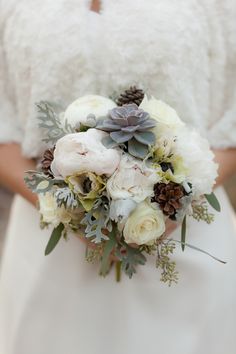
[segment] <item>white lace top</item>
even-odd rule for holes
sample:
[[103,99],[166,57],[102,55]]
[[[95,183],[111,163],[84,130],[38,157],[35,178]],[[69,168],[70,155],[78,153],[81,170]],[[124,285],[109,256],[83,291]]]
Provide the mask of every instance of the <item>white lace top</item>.
[[90,0],[0,0],[0,142],[16,141],[21,142],[25,156],[38,156],[43,147],[36,117],[35,102],[42,100],[61,102],[65,105],[81,95],[92,93],[108,95],[117,89],[121,89],[135,83],[141,85],[150,93],[174,106],[183,120],[196,127],[207,136],[214,147],[223,147],[236,146],[236,0],[107,0],[103,0],[101,14],[90,13]]

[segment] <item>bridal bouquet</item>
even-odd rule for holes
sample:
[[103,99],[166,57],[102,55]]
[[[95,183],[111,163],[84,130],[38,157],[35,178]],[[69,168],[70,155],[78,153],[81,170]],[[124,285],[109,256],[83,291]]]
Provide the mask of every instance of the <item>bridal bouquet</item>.
[[[161,272],[161,280],[170,284],[177,281],[179,275],[171,256],[178,242],[184,251],[185,246],[197,248],[186,243],[186,220],[190,217],[210,223],[214,217],[208,210],[207,202],[219,212],[220,206],[212,191],[217,173],[217,168],[207,142],[195,130],[189,129],[178,116],[175,110],[163,102],[153,97],[148,97],[141,89],[131,87],[114,100],[102,96],[92,95],[81,97],[69,105],[64,113],[58,112],[51,104],[44,102],[37,103],[39,114],[40,126],[45,133],[44,141],[49,145],[43,156],[38,171],[28,171],[25,180],[29,188],[38,195],[42,227],[52,226],[53,230],[45,251],[46,256],[52,251],[61,238],[67,238],[70,231],[87,240],[86,259],[90,262],[98,262],[101,275],[105,276],[115,263],[118,281],[122,271],[131,278],[139,265],[144,265],[148,256],[156,256],[156,266]],[[169,239],[164,236],[168,219],[182,225],[180,240]]]

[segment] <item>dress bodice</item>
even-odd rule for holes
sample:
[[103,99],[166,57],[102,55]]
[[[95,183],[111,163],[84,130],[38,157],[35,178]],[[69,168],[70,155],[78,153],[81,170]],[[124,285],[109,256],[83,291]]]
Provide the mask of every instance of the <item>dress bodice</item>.
[[219,1],[149,0],[103,0],[100,14],[90,12],[90,0],[43,0],[39,1],[21,0],[2,0],[0,20],[1,61],[0,76],[1,107],[0,114],[3,118],[2,129],[2,141],[14,140],[22,142],[23,150],[27,156],[37,156],[42,148],[41,133],[37,126],[35,103],[41,100],[60,102],[65,106],[79,96],[90,93],[109,95],[134,83],[142,86],[150,93],[174,106],[183,120],[196,127],[209,138],[213,146],[231,146],[236,143],[236,137],[232,135],[232,128],[235,128],[235,111],[233,106],[234,84],[236,78],[234,57],[235,53],[234,22],[235,0],[227,0],[224,4]]

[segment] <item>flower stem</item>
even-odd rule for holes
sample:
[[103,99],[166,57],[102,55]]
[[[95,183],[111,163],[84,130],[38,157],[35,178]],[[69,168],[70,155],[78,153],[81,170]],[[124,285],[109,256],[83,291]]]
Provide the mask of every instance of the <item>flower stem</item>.
[[121,261],[117,261],[116,264],[116,281],[119,282],[120,282],[121,278]]

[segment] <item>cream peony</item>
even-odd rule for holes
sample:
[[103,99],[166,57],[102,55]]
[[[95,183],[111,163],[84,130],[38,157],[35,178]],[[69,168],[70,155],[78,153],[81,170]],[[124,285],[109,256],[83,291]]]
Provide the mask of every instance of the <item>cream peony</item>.
[[174,154],[181,157],[182,163],[186,170],[185,174],[186,176],[186,180],[192,184],[194,196],[198,197],[203,194],[207,194],[211,193],[217,174],[218,165],[214,161],[214,154],[210,149],[208,141],[199,135],[198,131],[185,128],[179,132],[178,137],[175,143]]
[[145,94],[145,96],[140,106],[142,109],[150,114],[151,118],[155,119],[159,124],[153,129],[153,132],[157,134],[156,135],[157,137],[162,135],[166,129],[171,129],[172,133],[185,125],[183,121],[179,118],[175,110],[163,101],[155,99],[153,96],[149,100]]
[[115,172],[109,179],[107,182],[107,190],[108,194],[113,200],[124,199],[131,199],[138,203],[145,199],[153,193],[153,187],[155,183],[159,182],[160,178],[157,173],[154,169],[146,166],[144,162],[143,162],[126,154],[122,156],[121,161],[118,168]]
[[69,105],[65,112],[64,116],[64,120],[67,120],[72,126],[76,126],[76,124],[80,123],[85,124],[87,119],[88,115],[93,114],[97,118],[107,115],[108,111],[117,106],[116,105],[115,102],[108,98],[102,96],[96,95],[87,95],[79,98]]
[[56,200],[53,194],[49,192],[48,192],[44,194],[42,193],[38,194],[39,202],[39,209],[40,213],[42,216],[42,220],[43,222],[52,224],[55,227],[59,225],[61,223],[65,224],[70,222],[72,218],[71,214],[66,210],[64,206],[58,207]]
[[130,215],[125,224],[123,232],[124,238],[127,243],[135,243],[139,245],[148,244],[152,243],[154,241],[159,237],[165,232],[165,220],[162,211],[158,209],[153,205],[146,201],[141,202],[136,208]]
[[88,131],[71,134],[65,136],[57,141],[54,153],[54,159],[51,166],[51,169],[54,175],[63,177],[64,178],[82,172],[93,172],[98,175],[102,175],[104,174],[108,176],[112,175],[118,166],[120,161],[120,152],[116,149],[108,149],[102,144],[102,139],[108,135],[107,133],[94,129],[89,129]]

